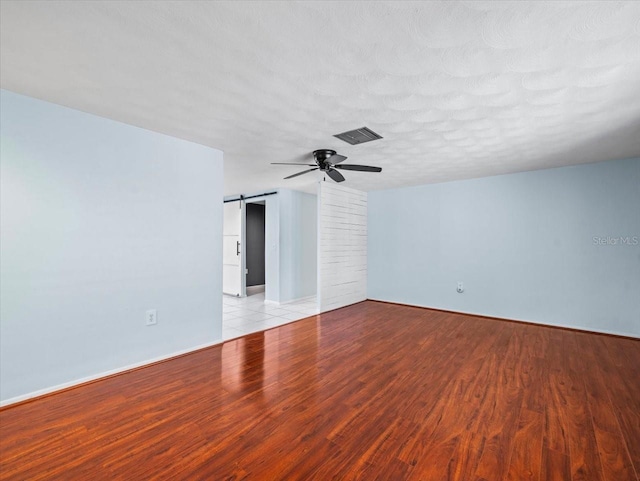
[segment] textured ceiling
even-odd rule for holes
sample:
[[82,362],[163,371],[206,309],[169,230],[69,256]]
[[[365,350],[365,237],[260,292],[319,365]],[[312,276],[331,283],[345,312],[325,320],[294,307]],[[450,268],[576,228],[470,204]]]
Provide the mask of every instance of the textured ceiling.
[[[2,1],[0,8],[1,84],[2,88],[221,149],[225,154],[225,193],[249,193],[282,186],[311,191],[320,174],[313,173],[285,181],[281,178],[297,171],[297,167],[272,166],[268,163],[306,161],[315,148],[333,148],[350,158],[347,162],[382,166],[383,174],[345,172],[348,187],[371,190],[452,180],[603,160],[640,156],[640,2],[313,2],[150,2]],[[367,125],[385,139],[352,147],[331,135]]]

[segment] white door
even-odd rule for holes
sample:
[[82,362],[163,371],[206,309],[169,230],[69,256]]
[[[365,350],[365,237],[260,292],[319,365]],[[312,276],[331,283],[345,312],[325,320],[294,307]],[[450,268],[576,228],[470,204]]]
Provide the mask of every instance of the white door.
[[229,202],[224,204],[223,248],[223,293],[236,296],[244,296],[244,276],[242,275],[243,267],[243,257],[242,253],[243,245],[243,223],[245,206],[243,201]]

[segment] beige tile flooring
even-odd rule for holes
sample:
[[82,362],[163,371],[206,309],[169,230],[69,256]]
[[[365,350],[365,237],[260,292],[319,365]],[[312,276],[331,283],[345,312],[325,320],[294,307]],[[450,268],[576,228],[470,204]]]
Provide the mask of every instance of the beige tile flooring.
[[223,312],[222,335],[224,340],[236,338],[246,334],[265,330],[319,313],[315,297],[279,305],[265,304],[264,286],[247,289],[247,297],[241,298],[223,295]]

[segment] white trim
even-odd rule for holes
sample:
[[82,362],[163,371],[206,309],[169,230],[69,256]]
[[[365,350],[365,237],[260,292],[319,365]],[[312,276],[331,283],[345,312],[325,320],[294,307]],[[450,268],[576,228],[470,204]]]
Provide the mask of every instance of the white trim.
[[315,295],[310,295],[312,296],[308,296],[294,299],[283,302],[274,301],[270,300],[264,300],[264,304],[276,306],[286,305],[295,303],[300,302],[304,302],[312,300],[318,296]]
[[280,303],[280,305],[285,305],[294,303],[299,302],[304,302],[309,301],[317,297],[315,296],[317,295],[310,295],[312,296],[308,296],[294,299],[290,300]]
[[572,330],[576,330],[581,331],[598,334],[603,334],[640,339],[640,335],[636,333],[630,333],[614,331],[581,326],[565,324],[555,324],[525,319],[519,319],[507,317],[502,317],[489,314],[448,309],[449,308],[435,307],[383,299],[369,298],[366,300],[376,301],[408,306],[435,310],[449,312],[456,314],[462,314],[495,319],[500,320],[532,324],[548,327],[554,327]]
[[130,370],[142,367],[195,351],[220,344],[225,341],[221,339],[213,342],[178,351],[172,353],[111,370],[100,373],[46,388],[4,400],[0,402],[0,408],[23,401],[72,387],[78,385],[103,378]]

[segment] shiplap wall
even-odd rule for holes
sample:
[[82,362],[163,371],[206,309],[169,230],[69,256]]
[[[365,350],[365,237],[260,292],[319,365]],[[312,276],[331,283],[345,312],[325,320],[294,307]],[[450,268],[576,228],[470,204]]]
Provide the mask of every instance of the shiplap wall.
[[367,295],[367,193],[348,188],[331,182],[320,182],[318,196],[318,302],[321,313],[365,300]]

